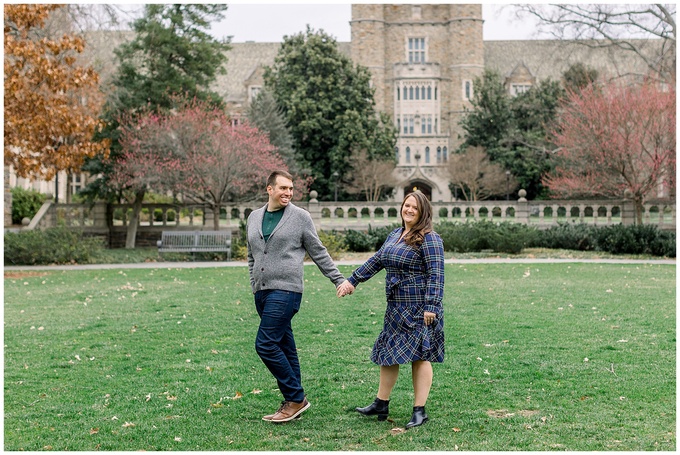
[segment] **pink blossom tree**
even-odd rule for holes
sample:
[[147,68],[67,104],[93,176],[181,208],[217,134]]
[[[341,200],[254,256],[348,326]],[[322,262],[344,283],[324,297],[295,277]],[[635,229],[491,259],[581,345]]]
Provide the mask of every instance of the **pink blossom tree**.
[[642,204],[648,198],[657,196],[661,188],[664,194],[675,195],[676,151],[676,102],[674,89],[664,90],[652,83],[647,82],[641,85],[629,86],[612,84],[601,87],[591,85],[580,92],[570,93],[554,133],[559,159],[555,170],[543,177],[543,184],[547,186],[555,197],[620,197],[629,189],[635,203],[637,222],[642,223]]
[[172,148],[177,161],[173,162],[176,167],[167,175],[166,186],[182,194],[188,200],[204,204],[214,212],[214,229],[219,229],[219,212],[224,203],[258,199],[263,196],[266,179],[271,172],[277,169],[288,169],[283,160],[276,152],[276,148],[269,142],[267,135],[247,124],[232,125],[231,119],[223,112],[217,109],[206,109],[202,102],[193,102],[182,110],[166,119],[166,128],[174,144]]
[[[144,113],[136,117],[128,117],[121,120],[121,156],[112,166],[111,181],[133,206],[133,212],[128,228],[125,248],[134,248],[139,215],[144,196],[149,190],[181,193],[186,200],[204,204],[214,213],[214,230],[219,229],[219,210],[225,203],[256,199],[264,196],[264,185],[269,175],[274,169],[288,169],[264,133],[246,124],[234,125],[227,114],[200,101],[186,101],[178,110],[164,114]],[[297,178],[295,184],[298,193],[305,194],[309,181]]]
[[170,139],[165,128],[165,119],[160,115],[149,112],[144,112],[136,116],[126,115],[119,120],[120,126],[120,135],[121,155],[119,159],[109,161],[112,169],[110,176],[110,184],[112,188],[117,188],[122,198],[132,205],[132,214],[128,223],[125,248],[135,248],[137,228],[144,197],[149,190],[163,188],[165,180],[172,170],[176,168],[178,160],[173,156]]

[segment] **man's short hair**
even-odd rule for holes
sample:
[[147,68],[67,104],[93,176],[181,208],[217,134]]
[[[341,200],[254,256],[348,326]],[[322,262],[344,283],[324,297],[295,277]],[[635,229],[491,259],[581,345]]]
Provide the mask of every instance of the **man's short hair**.
[[293,176],[288,172],[284,170],[276,170],[270,174],[267,180],[267,186],[275,187],[276,183],[277,176],[281,176],[290,180],[293,181]]

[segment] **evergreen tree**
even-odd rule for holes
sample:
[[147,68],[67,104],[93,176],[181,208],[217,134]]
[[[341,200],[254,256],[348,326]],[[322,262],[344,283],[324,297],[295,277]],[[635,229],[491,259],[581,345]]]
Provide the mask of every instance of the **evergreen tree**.
[[265,89],[260,92],[255,98],[250,105],[247,114],[249,121],[256,127],[268,135],[270,143],[277,148],[278,153],[287,165],[290,172],[297,175],[301,170],[299,161],[293,148],[293,139],[286,125],[282,109],[277,104],[271,92]]
[[108,126],[95,138],[111,140],[110,160],[105,161],[98,157],[87,162],[83,169],[93,175],[102,175],[86,188],[84,194],[93,199],[97,197],[111,199],[117,196],[112,187],[108,185],[108,176],[120,152],[119,135],[119,120],[123,115],[149,111],[161,113],[175,107],[177,99],[195,98],[210,101],[220,107],[223,102],[217,93],[211,91],[209,87],[219,73],[224,73],[223,65],[226,61],[225,51],[229,49],[227,41],[218,41],[207,33],[212,21],[220,21],[223,17],[228,5],[214,4],[147,4],[145,8],[144,16],[133,22],[134,40],[121,45],[115,50],[118,66],[112,82],[113,89],[107,100],[102,117]]
[[481,77],[474,80],[474,95],[471,101],[473,108],[461,121],[461,125],[466,134],[465,140],[460,149],[464,149],[470,146],[480,146],[489,151],[498,148],[500,143],[506,135],[512,124],[512,113],[510,109],[510,99],[504,87],[500,73],[486,70]]
[[529,90],[514,97],[510,96],[505,89],[500,74],[487,70],[481,79],[475,81],[476,90],[472,102],[473,108],[460,123],[467,135],[461,149],[471,146],[481,146],[486,148],[487,153],[491,160],[498,163],[518,179],[519,187],[527,190],[527,198],[545,197],[545,190],[541,181],[543,175],[554,168],[553,154],[555,147],[551,141],[549,132],[553,123],[557,116],[557,110],[566,92],[557,81],[543,80]]
[[[293,140],[294,147],[300,157],[302,166],[311,170],[314,181],[312,188],[318,191],[322,200],[332,200],[335,182],[332,173],[338,171],[340,181],[348,182],[352,167],[352,155],[365,150],[369,157],[392,157],[397,133],[388,118],[377,114],[374,105],[373,90],[370,86],[370,74],[366,68],[359,66],[355,67],[349,57],[339,52],[336,40],[321,30],[316,32],[309,28],[307,32],[285,37],[273,66],[265,69],[265,83],[284,112]],[[340,196],[346,197],[340,185]]]
[[580,91],[596,81],[598,77],[598,71],[579,62],[577,62],[569,67],[569,69],[563,73],[563,80],[564,86],[567,91]]

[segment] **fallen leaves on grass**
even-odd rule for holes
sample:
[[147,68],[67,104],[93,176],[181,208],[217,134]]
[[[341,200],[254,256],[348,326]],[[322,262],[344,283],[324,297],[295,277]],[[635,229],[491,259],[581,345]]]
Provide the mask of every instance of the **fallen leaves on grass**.
[[540,413],[540,411],[536,410],[521,410],[514,412],[510,412],[506,409],[502,409],[500,410],[488,410],[487,413],[490,417],[500,418],[504,418],[511,417],[517,415],[527,418],[532,417]]
[[403,428],[396,427],[391,429],[390,432],[392,435],[396,435],[400,434],[405,433],[406,430]]
[[124,428],[136,427],[135,426],[135,424],[130,422],[126,422],[121,426]]
[[98,433],[99,432],[99,428],[91,428],[89,433],[90,435],[94,435]]
[[507,410],[506,409],[502,409],[500,410],[487,410],[487,415],[491,416],[489,417],[502,418],[510,417],[514,415],[515,415],[515,413],[511,413]]

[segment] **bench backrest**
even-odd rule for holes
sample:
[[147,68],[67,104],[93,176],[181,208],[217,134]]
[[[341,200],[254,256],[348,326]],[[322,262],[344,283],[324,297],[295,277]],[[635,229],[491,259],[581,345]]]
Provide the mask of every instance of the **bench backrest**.
[[170,250],[174,248],[185,250],[189,248],[194,251],[227,251],[231,246],[231,231],[164,231],[162,234],[162,248],[165,250]]

